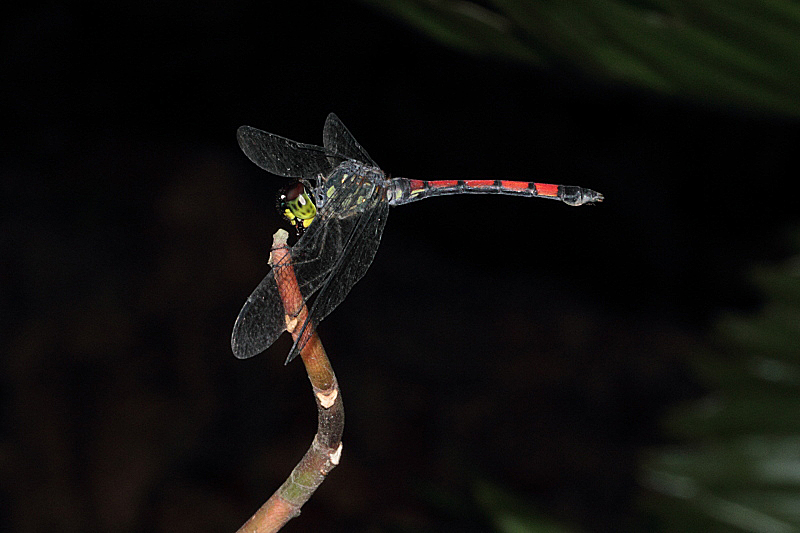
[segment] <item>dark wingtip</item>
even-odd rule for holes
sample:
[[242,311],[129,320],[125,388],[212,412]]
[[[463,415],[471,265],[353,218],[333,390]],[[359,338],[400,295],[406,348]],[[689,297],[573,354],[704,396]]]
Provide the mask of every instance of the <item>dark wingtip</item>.
[[241,140],[243,138],[251,131],[255,129],[250,126],[244,125],[237,127],[237,139]]
[[290,352],[286,359],[284,363],[285,366],[289,364],[297,355],[299,351],[293,348]]
[[255,351],[252,343],[248,342],[248,339],[243,337],[240,333],[241,324],[239,316],[235,322],[231,338],[231,348],[235,357],[239,359],[247,359],[261,352]]
[[246,359],[252,356],[254,354],[249,354],[233,337],[231,340],[231,348],[234,356],[239,359]]
[[295,359],[300,352],[300,348],[298,346],[298,341],[301,336],[303,331],[305,331],[305,326],[301,330],[301,334],[295,339],[284,363],[284,365],[288,365],[293,359]]

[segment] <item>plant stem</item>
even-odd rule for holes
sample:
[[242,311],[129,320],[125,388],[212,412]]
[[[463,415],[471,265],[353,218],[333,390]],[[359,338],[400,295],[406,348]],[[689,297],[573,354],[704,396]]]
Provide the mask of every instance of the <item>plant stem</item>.
[[[310,379],[318,410],[318,430],[309,449],[284,483],[246,523],[239,529],[238,533],[262,533],[279,531],[289,520],[299,515],[300,509],[339,461],[342,448],[341,439],[344,423],[344,410],[338,383],[322,344],[312,324],[308,325],[303,335],[308,338],[300,353]],[[288,233],[280,229],[273,237],[273,245],[270,256],[270,261],[286,313],[287,329],[296,341],[300,331],[309,313],[298,286],[291,260],[291,249],[287,244]]]

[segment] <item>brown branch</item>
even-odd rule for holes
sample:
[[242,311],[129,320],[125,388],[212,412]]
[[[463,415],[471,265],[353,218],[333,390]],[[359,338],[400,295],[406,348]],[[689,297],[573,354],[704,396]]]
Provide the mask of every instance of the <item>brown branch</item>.
[[[336,378],[321,342],[311,323],[303,334],[308,341],[302,349],[300,355],[305,365],[311,383],[318,409],[318,431],[309,449],[284,483],[254,515],[239,529],[237,533],[262,533],[279,531],[290,519],[299,515],[300,509],[339,461],[342,448],[341,439],[344,423],[344,412],[341,396]],[[287,329],[295,341],[308,315],[308,311],[298,286],[291,260],[291,248],[286,244],[288,236],[286,231],[280,230],[274,234],[270,261],[286,313]]]

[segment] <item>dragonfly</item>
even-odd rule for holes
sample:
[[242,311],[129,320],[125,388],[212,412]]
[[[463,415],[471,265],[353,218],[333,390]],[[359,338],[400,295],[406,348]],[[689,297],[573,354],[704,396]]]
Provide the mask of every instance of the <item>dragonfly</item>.
[[[303,334],[308,327],[314,328],[338,306],[367,271],[377,251],[390,207],[401,205],[436,196],[473,193],[509,195],[553,199],[574,206],[602,202],[603,195],[587,188],[533,182],[479,179],[426,181],[387,176],[372,159],[335,114],[331,113],[326,119],[323,130],[323,146],[301,143],[248,126],[241,126],[237,132],[238,143],[247,157],[254,163],[271,174],[296,179],[294,183],[284,188],[279,196],[279,209],[301,236],[291,249],[293,267],[304,302],[308,303],[313,298],[308,316],[286,359],[287,364],[298,354],[309,337]],[[271,269],[246,301],[235,322],[231,340],[232,351],[237,358],[249,358],[268,349],[287,328],[286,313]]]

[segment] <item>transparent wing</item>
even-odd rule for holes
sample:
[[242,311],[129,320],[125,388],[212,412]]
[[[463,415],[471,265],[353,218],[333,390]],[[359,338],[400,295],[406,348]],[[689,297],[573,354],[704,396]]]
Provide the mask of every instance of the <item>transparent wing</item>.
[[[298,340],[304,338],[303,333],[307,327],[316,327],[326,317],[344,300],[354,286],[365,274],[372,262],[379,246],[389,210],[389,202],[377,201],[372,208],[359,215],[343,221],[339,226],[341,233],[330,239],[339,242],[341,238],[345,238],[343,251],[330,259],[335,262],[324,281],[320,291],[311,308],[308,319],[299,332]],[[295,341],[285,363],[289,363],[303,347]]]
[[313,178],[320,174],[327,174],[340,160],[321,147],[314,145],[301,143],[273,134],[248,126],[241,126],[237,131],[237,139],[242,150],[251,161],[266,171],[281,176],[299,178]]
[[[370,165],[377,168],[378,166],[371,158],[364,148],[358,143],[354,137],[334,113],[330,113],[326,120],[323,131],[323,144],[326,150],[331,154],[335,154],[347,159],[353,159]],[[334,165],[338,164],[340,160],[330,161]]]
[[[377,250],[388,213],[389,204],[382,199],[384,190],[368,183],[354,184],[347,190],[340,191],[325,204],[315,220],[292,249],[292,261],[300,290],[306,302],[317,292],[321,291],[311,308],[308,321],[303,327],[315,326],[342,302],[354,285],[366,272]],[[240,358],[247,358],[268,349],[286,328],[285,311],[271,270],[247,300],[235,323],[231,343],[234,354]],[[344,204],[359,196],[364,198],[363,210],[346,218],[337,218],[337,214],[344,211]],[[287,362],[297,354],[303,346],[293,346]]]
[[246,301],[235,322],[231,339],[232,351],[237,358],[243,359],[251,357],[263,351],[274,343],[281,333],[286,330],[285,313],[281,299],[277,289],[273,270],[270,270]]

